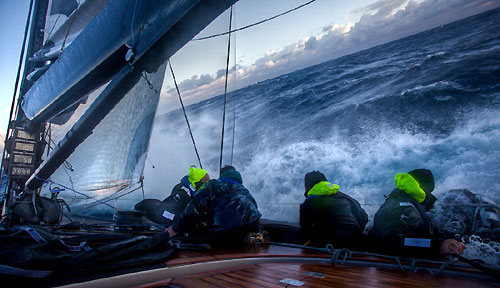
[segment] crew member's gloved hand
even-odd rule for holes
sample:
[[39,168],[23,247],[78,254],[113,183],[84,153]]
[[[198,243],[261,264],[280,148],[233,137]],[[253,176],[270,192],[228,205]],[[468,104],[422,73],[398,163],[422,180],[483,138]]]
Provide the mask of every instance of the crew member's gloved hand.
[[164,231],[167,232],[168,232],[169,236],[169,238],[172,238],[178,233],[174,231],[171,226],[169,227]]
[[456,254],[460,255],[463,254],[464,250],[466,249],[466,247],[463,243],[453,239],[446,239],[442,244],[440,248],[440,253],[443,254]]

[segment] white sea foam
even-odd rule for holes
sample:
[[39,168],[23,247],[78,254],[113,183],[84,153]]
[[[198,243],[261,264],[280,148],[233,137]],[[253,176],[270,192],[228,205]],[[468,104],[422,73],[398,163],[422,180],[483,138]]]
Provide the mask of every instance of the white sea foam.
[[[450,135],[440,138],[424,134],[418,134],[379,127],[377,136],[352,139],[338,138],[336,133],[332,133],[332,137],[321,141],[300,141],[290,144],[271,143],[264,138],[260,143],[243,143],[237,140],[235,147],[249,145],[253,152],[249,161],[240,162],[237,148],[234,165],[242,173],[245,184],[259,203],[264,217],[279,220],[298,221],[298,209],[304,198],[303,178],[305,173],[315,170],[323,171],[329,180],[340,185],[342,191],[357,199],[372,217],[384,200],[384,195],[388,195],[394,188],[393,176],[399,172],[406,172],[416,168],[427,168],[432,170],[436,179],[436,193],[457,188],[465,188],[499,202],[497,193],[500,189],[499,172],[500,168],[496,159],[500,159],[500,150],[496,144],[500,141],[500,119],[495,111],[483,111],[471,117],[468,122],[458,126]],[[146,164],[145,175],[146,191],[153,197],[160,198],[172,188],[187,171],[189,165],[197,163],[192,144],[186,129],[163,127],[163,134],[153,133],[149,156],[156,169]],[[213,178],[217,177],[220,146],[220,125],[214,115],[204,114],[192,123],[193,131],[204,166]]]
[[440,51],[442,52],[437,52],[432,54],[426,55],[426,59],[430,59],[436,57],[442,56],[446,54],[446,52]]
[[460,240],[466,244],[467,248],[464,253],[463,256],[469,259],[477,259],[484,262],[494,269],[500,269],[500,243],[483,239],[478,236],[472,235],[470,236],[464,237]]
[[409,93],[421,91],[425,91],[438,88],[449,88],[449,87],[458,89],[461,86],[452,81],[448,81],[444,80],[443,81],[439,81],[426,85],[418,85],[412,88],[406,89],[401,92],[401,96],[405,96]]
[[[159,123],[155,127],[151,141],[148,157],[150,162],[146,161],[145,173],[145,190],[150,198],[163,199],[169,195],[173,186],[180,182],[180,179],[189,172],[189,165],[199,165],[187,127],[174,127],[168,123]],[[213,178],[217,178],[218,166],[218,154],[220,142],[220,120],[207,113],[203,113],[190,121],[194,137],[200,156],[203,167],[209,174]]]

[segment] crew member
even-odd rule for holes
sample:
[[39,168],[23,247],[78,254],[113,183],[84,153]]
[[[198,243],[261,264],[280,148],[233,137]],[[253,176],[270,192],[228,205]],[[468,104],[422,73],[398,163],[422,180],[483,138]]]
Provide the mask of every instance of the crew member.
[[439,238],[439,232],[436,226],[430,217],[426,212],[430,211],[437,198],[430,193],[434,190],[434,177],[430,170],[424,169],[418,169],[405,173],[398,173],[395,177],[395,181],[396,187],[376,213],[374,219],[374,224],[372,232],[382,251],[389,254],[423,257],[434,257],[440,254],[462,254],[465,248],[464,244],[455,240],[451,239],[444,240]]
[[310,245],[314,246],[323,247],[328,243],[333,244],[334,248],[352,247],[356,247],[360,244],[368,218],[366,213],[361,207],[358,201],[339,191],[339,185],[328,182],[324,174],[318,171],[306,173],[304,181],[306,199],[300,207],[300,226],[306,238],[310,239]]
[[225,166],[221,171],[220,178],[211,180],[205,183],[205,187],[199,190],[173,224],[166,230],[170,237],[174,237],[177,233],[182,233],[190,231],[200,222],[205,222],[212,245],[232,246],[244,244],[249,235],[254,235],[259,232],[259,226],[261,214],[259,211],[255,200],[250,193],[243,185],[243,181],[240,173],[231,166]]
[[184,176],[181,180],[172,190],[171,195],[162,201],[155,199],[145,199],[135,205],[135,209],[147,212],[146,217],[152,221],[161,224],[169,225],[173,224],[176,218],[184,209],[191,200],[191,197],[197,193],[197,191],[203,188],[205,183],[210,179],[208,172],[193,165],[190,166],[188,175]]

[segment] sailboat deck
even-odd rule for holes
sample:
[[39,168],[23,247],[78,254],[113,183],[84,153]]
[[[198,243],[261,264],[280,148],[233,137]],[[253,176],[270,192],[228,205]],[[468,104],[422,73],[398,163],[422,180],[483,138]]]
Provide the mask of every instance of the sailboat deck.
[[[455,278],[436,276],[369,267],[353,267],[341,265],[333,266],[329,264],[306,264],[302,263],[274,264],[257,264],[224,269],[164,280],[144,287],[158,287],[168,285],[175,287],[294,287],[295,285],[279,282],[284,279],[291,279],[300,281],[297,285],[303,283],[302,287],[473,287],[500,287],[491,283],[484,283],[474,280]],[[319,274],[309,273],[314,272]]]
[[[295,285],[302,287],[473,287],[500,287],[498,281],[490,280],[483,278],[472,278],[460,273],[439,275],[432,275],[426,272],[411,272],[381,267],[385,264],[394,264],[391,259],[374,256],[354,256],[348,259],[353,262],[334,265],[330,263],[331,255],[318,251],[273,245],[265,246],[247,247],[231,249],[223,248],[214,248],[207,250],[182,250],[173,258],[166,261],[166,268],[137,272],[104,279],[100,279],[75,285],[82,287],[232,287],[296,287]],[[458,268],[463,272],[479,272],[472,268]],[[364,262],[364,265],[351,265],[356,262]],[[403,266],[409,262],[402,261]],[[426,267],[437,268],[432,265]]]

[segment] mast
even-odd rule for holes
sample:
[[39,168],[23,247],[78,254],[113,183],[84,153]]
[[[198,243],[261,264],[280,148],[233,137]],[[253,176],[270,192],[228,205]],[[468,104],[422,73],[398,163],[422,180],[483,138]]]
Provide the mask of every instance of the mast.
[[27,41],[28,45],[26,52],[20,56],[19,71],[24,63],[24,70],[21,77],[21,84],[19,90],[17,85],[19,78],[16,82],[13,98],[11,116],[6,134],[5,148],[2,161],[2,180],[5,174],[8,178],[8,182],[5,191],[1,191],[4,195],[2,216],[4,216],[9,203],[10,197],[24,188],[24,183],[29,177],[40,163],[44,144],[41,143],[41,135],[43,131],[41,126],[30,132],[24,130],[21,124],[25,121],[25,116],[20,106],[24,96],[33,83],[27,80],[26,76],[44,64],[41,63],[34,63],[27,60],[44,45],[43,44],[45,23],[49,0],[41,0],[39,1],[31,1],[30,6],[32,13],[28,16],[26,30],[30,25],[30,32],[28,38],[23,41]]

